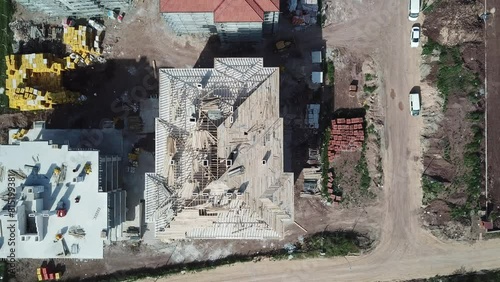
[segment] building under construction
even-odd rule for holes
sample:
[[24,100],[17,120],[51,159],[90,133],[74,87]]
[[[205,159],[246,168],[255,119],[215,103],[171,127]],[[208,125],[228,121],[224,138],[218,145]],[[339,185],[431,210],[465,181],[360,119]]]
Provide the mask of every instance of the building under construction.
[[120,188],[120,157],[113,155],[105,155],[98,150],[78,145],[85,132],[45,129],[43,123],[37,122],[31,130],[12,130],[10,145],[0,145],[0,202],[2,206],[0,213],[0,258],[63,258],[96,259],[103,258],[103,243],[123,239],[123,223],[125,219],[126,192]]
[[105,15],[106,10],[121,10],[131,5],[133,0],[14,0],[19,4],[32,11],[45,13],[50,16],[67,16],[88,17],[101,16]]
[[279,69],[264,67],[261,58],[218,58],[211,69],[160,69],[159,116],[156,120],[156,136],[155,173],[146,174],[145,183],[146,221],[153,223],[156,237],[162,239],[208,238],[219,239],[251,239],[278,238],[284,236],[286,226],[294,221],[294,184],[293,173],[284,172],[283,157],[283,121],[279,112]]
[[278,26],[280,10],[280,0],[212,0],[208,1],[202,0],[160,0],[160,11],[172,30],[180,34],[218,34],[222,43],[239,42],[257,42],[261,41],[263,36],[271,35],[278,31]]

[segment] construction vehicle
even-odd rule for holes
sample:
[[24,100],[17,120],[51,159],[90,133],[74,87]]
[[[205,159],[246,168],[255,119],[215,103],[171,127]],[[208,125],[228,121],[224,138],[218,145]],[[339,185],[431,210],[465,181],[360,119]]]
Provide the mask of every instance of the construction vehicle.
[[134,147],[131,153],[128,154],[129,166],[132,167],[138,167],[139,163],[138,162],[140,152],[140,148],[136,147]]
[[28,132],[30,130],[24,129],[20,129],[19,131],[14,134],[13,134],[12,138],[18,140],[22,139]]
[[281,40],[276,42],[274,47],[275,47],[274,51],[275,53],[282,52],[290,48],[293,44],[293,43],[294,42],[285,40]]
[[55,235],[55,239],[54,242],[57,242],[63,238],[62,234],[59,233]]
[[92,172],[91,163],[89,162],[87,162],[84,167],[84,171],[86,175],[88,175]]
[[56,211],[58,217],[62,217],[66,216],[67,212],[66,206],[64,202],[62,201],[61,200],[58,204]]
[[61,273],[57,272],[52,272],[47,269],[47,267],[41,267],[37,268],[37,273],[38,281],[52,281],[56,280],[56,281],[60,280],[61,276]]

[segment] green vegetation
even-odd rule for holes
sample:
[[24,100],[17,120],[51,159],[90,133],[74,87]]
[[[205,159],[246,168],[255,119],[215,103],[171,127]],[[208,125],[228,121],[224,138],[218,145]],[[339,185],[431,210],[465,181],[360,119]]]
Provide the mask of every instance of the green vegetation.
[[[0,4],[0,68],[0,87],[5,87],[6,75],[5,71],[6,69],[6,65],[5,56],[12,53],[12,42],[13,36],[11,31],[8,26],[12,18],[14,11],[14,7],[11,0],[3,0]],[[8,100],[6,95],[0,94],[0,114],[4,112],[4,110],[8,108]]]
[[447,137],[443,139],[443,149],[444,147],[443,157],[446,161],[450,162],[451,160],[451,155],[450,157],[451,151],[451,145],[448,138]]
[[[357,165],[355,167],[356,172],[360,173],[361,174],[360,181],[360,188],[363,194],[367,194],[371,196],[371,191],[369,191],[370,186],[372,180],[369,174],[368,166],[366,158],[366,141],[364,141],[362,147],[361,156],[359,160]],[[365,132],[365,135],[368,130],[368,127]]]
[[366,75],[365,73],[365,81],[370,81],[374,79],[375,79],[375,75],[367,73]]
[[334,61],[329,60],[325,63],[327,63],[327,72],[328,84],[330,85],[334,85],[334,80],[335,68],[333,62]]
[[320,256],[320,253],[324,253],[324,257],[345,256],[351,253],[357,253],[361,250],[357,242],[357,236],[355,233],[339,232],[320,232],[322,233],[317,233],[309,237],[304,240],[303,248],[301,253],[303,258],[308,257],[315,257]]
[[363,91],[366,93],[373,93],[377,88],[378,87],[374,85],[370,86],[364,85],[363,87]]
[[480,122],[484,120],[484,112],[482,111],[475,111],[473,112],[469,112],[467,116],[468,119],[472,122]]
[[444,191],[445,187],[443,183],[434,180],[426,176],[423,176],[422,179],[423,199],[422,201],[424,205],[429,204],[432,200],[436,199],[439,194]]
[[[466,273],[466,269],[461,268],[456,270],[454,275],[446,276],[436,276],[428,279],[422,280],[418,280],[420,282],[479,282],[495,282],[500,281],[500,270],[486,271],[488,270],[482,270],[479,272],[470,272]],[[417,280],[413,280],[408,282],[416,281]]]
[[464,92],[470,95],[475,95],[480,84],[481,83],[477,75],[464,67],[460,51],[458,46],[449,47],[440,45],[436,42],[429,39],[428,43],[423,46],[422,55],[429,55],[435,50],[440,51],[439,60],[439,66],[437,76],[437,87],[444,100],[443,108],[446,109],[449,94]]
[[[374,135],[376,138],[376,143],[380,150],[381,148],[381,137],[379,133],[375,128],[373,124],[370,124],[366,129],[366,133],[369,135]],[[378,181],[379,184],[382,184],[383,180],[383,175],[382,158],[380,154],[379,154],[377,162],[377,170],[380,174]]]
[[367,238],[354,232],[342,231],[331,232],[326,231],[317,233],[305,238],[302,242],[298,242],[286,248],[263,253],[243,255],[232,255],[221,259],[206,261],[197,261],[185,264],[169,265],[165,264],[157,267],[144,268],[118,272],[91,278],[94,281],[107,281],[111,282],[118,281],[136,281],[147,277],[152,278],[166,277],[184,272],[199,272],[216,268],[220,266],[229,265],[236,263],[255,261],[265,257],[276,260],[288,259],[291,254],[293,259],[303,259],[321,256],[321,253],[328,257],[337,256],[344,256],[359,253],[362,249],[367,249],[371,247],[371,241]]
[[435,51],[433,50],[437,50],[439,51],[441,47],[442,46],[438,43],[429,38],[427,43],[423,45],[422,50],[422,55],[430,55]]
[[328,184],[328,173],[330,165],[328,157],[328,148],[331,134],[331,130],[328,126],[324,131],[323,140],[322,138],[321,157],[322,179],[322,185],[321,190],[324,197],[329,199],[327,184]]
[[442,0],[435,0],[432,4],[428,4],[429,0],[425,0],[422,5],[422,11],[424,15],[428,15],[428,14],[432,13],[432,12],[439,3]]
[[317,19],[317,23],[320,27],[324,27],[325,21],[326,21],[326,17],[322,12],[322,0],[318,0],[317,2],[318,8]]
[[463,163],[468,172],[463,175],[463,181],[466,186],[467,200],[465,204],[461,206],[454,206],[452,209],[452,215],[454,219],[467,218],[471,211],[477,212],[478,204],[483,180],[482,169],[483,171],[482,152],[481,146],[484,137],[482,128],[478,124],[473,124],[471,128],[473,136],[472,140],[465,147]]

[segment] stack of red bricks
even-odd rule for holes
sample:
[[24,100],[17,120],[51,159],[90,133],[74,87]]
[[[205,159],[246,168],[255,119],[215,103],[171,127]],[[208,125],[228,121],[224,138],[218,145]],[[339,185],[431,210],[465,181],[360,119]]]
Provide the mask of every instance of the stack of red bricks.
[[333,194],[333,183],[334,179],[333,172],[328,172],[328,177],[329,179],[327,184],[328,192],[329,194]]
[[327,182],[328,193],[330,197],[334,203],[341,202],[342,199],[341,196],[336,195],[335,196],[333,187],[334,177],[333,172],[328,172],[328,184]]
[[364,140],[363,118],[355,118],[347,119],[343,118],[333,119],[331,122],[331,138],[329,144],[328,150],[328,154],[329,162],[332,162],[338,154],[343,151],[352,152],[357,150],[361,148]]

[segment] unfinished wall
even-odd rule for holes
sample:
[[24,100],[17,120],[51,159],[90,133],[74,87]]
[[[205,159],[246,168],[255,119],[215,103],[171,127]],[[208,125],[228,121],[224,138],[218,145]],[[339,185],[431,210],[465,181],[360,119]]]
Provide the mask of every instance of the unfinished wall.
[[217,23],[216,25],[218,34],[220,38],[221,42],[259,42],[262,38],[262,22],[244,22],[242,23]]
[[213,13],[164,13],[163,15],[171,29],[177,33],[184,34],[211,34],[216,33],[216,30],[214,22],[214,17]]
[[118,9],[122,10],[128,7],[132,2],[132,0],[59,0],[15,0],[16,3],[19,4],[32,11],[45,13],[51,16],[77,16],[82,17],[103,16],[106,10],[113,10]]
[[264,35],[270,35],[275,33],[278,32],[279,14],[279,12],[265,12],[264,15],[263,32]]

